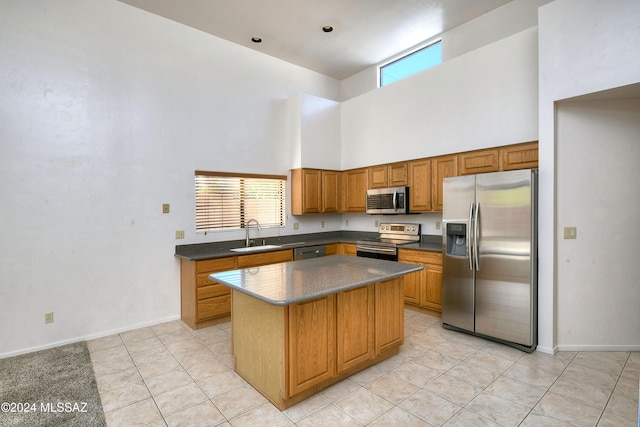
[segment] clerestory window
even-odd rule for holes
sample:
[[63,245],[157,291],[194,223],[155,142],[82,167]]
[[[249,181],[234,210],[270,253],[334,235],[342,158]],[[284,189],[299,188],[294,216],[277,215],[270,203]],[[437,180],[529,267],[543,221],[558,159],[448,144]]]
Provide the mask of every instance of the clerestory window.
[[439,40],[385,64],[379,67],[379,88],[402,79],[421,71],[425,70],[441,63],[442,61],[442,53],[441,40]]

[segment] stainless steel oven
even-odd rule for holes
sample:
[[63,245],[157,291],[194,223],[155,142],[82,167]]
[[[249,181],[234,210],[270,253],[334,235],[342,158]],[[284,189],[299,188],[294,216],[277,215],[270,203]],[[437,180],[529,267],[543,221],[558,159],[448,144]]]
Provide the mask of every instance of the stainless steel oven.
[[368,240],[361,240],[356,242],[356,246],[357,256],[396,261],[398,260],[398,247],[405,244],[419,242],[421,238],[421,225],[413,223],[381,223],[379,226],[379,233],[377,238]]

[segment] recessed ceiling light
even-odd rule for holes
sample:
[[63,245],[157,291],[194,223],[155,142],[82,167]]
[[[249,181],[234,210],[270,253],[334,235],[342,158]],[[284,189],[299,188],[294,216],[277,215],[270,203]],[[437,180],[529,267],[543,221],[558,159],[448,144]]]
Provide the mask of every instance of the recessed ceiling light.
[[326,33],[332,32],[335,29],[332,26],[328,25],[322,27],[322,31]]
[[252,36],[251,41],[255,43],[260,43],[262,42],[262,38],[258,37],[253,37]]

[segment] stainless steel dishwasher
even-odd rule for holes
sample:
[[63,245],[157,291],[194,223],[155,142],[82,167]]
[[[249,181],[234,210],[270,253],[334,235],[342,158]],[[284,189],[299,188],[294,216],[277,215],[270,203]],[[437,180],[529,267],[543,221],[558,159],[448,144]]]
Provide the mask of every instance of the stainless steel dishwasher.
[[310,259],[311,258],[324,257],[326,254],[326,245],[316,245],[314,246],[310,246],[298,248],[294,248],[294,260]]

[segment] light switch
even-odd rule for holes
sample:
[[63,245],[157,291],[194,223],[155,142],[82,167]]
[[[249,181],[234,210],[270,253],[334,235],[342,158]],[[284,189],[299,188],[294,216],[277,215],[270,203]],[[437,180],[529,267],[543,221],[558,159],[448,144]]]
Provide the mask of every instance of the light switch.
[[564,233],[564,239],[576,239],[577,237],[577,228],[575,227],[564,227],[563,231]]
[[163,204],[162,207],[162,211],[165,215],[166,214],[170,212],[170,204]]

